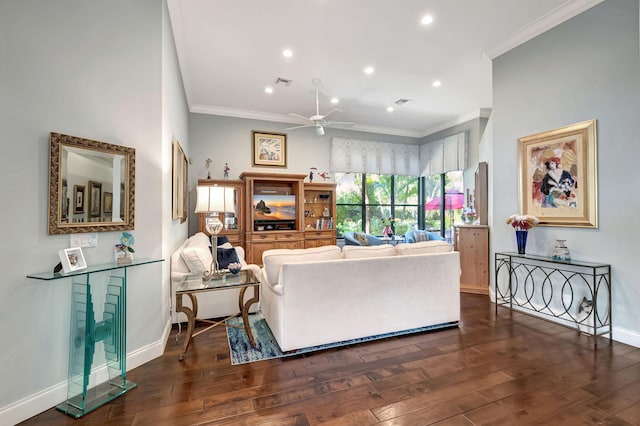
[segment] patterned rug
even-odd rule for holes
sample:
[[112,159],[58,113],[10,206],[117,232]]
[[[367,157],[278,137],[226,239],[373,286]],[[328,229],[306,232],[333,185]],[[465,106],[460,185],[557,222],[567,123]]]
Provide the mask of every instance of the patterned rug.
[[283,353],[277,343],[262,314],[258,312],[249,316],[249,321],[256,344],[254,348],[250,343],[248,337],[242,326],[242,317],[236,317],[229,320],[229,324],[242,328],[226,327],[232,365],[235,365],[276,358],[294,356],[316,351],[397,336],[454,327],[458,325],[457,322],[441,324],[435,326],[423,327],[397,332],[389,333],[373,336],[300,349]]

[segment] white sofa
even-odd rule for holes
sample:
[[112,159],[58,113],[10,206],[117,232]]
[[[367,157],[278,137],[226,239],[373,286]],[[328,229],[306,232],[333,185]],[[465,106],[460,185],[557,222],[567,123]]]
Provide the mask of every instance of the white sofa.
[[[186,276],[193,273],[201,274],[204,270],[209,270],[212,258],[210,239],[206,234],[199,232],[182,243],[171,255],[170,262],[172,305],[172,323],[183,322],[187,320],[186,315],[175,312],[176,300],[176,289]],[[198,304],[198,318],[217,318],[231,315],[238,312],[238,301],[240,289],[203,292],[197,294]],[[246,263],[244,250],[241,246],[233,247],[228,243],[218,247],[225,248],[234,248],[243,269],[252,269],[258,279],[260,276],[259,266]],[[258,310],[259,304],[253,304],[249,312],[254,312]],[[246,300],[253,296],[252,290],[245,293]],[[182,300],[187,306],[191,303],[187,297]]]
[[385,245],[365,247],[345,246],[342,250],[336,246],[291,250],[282,249],[264,251],[261,275],[261,310],[281,349],[285,351],[427,326],[456,325],[460,318],[460,274],[459,253],[452,251],[452,247],[444,241],[428,241],[414,244]]

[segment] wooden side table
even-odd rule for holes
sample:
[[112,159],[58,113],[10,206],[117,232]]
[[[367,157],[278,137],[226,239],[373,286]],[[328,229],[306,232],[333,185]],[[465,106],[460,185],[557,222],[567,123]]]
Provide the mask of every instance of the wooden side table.
[[489,227],[485,225],[456,225],[454,229],[454,250],[460,252],[461,275],[460,280],[460,287],[462,292],[485,294],[489,294]]

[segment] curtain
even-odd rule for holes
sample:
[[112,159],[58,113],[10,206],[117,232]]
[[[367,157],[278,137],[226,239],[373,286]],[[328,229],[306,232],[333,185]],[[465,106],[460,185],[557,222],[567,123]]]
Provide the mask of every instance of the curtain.
[[418,176],[420,171],[420,147],[415,145],[348,139],[333,137],[331,147],[331,172],[343,172],[402,175],[413,176]]
[[463,132],[438,140],[427,143],[420,146],[420,176],[431,176],[457,170],[464,170],[467,165],[468,148],[467,147],[467,132]]

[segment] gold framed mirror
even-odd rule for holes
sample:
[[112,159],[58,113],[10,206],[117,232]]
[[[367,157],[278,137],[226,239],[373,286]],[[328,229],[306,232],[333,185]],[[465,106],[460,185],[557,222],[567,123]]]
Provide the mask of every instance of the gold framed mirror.
[[48,234],[60,234],[121,231],[134,229],[135,193],[135,148],[126,147],[52,132],[50,140],[49,189]]

